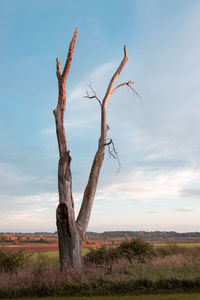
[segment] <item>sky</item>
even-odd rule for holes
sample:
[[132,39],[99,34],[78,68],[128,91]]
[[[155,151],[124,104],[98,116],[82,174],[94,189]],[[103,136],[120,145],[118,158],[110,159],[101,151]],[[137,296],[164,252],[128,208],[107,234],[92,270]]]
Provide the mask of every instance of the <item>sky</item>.
[[100,176],[88,230],[100,232],[108,230],[135,230],[150,231],[159,230],[184,232],[200,230],[200,81],[200,41],[199,37],[200,19],[200,1],[194,0],[84,0],[56,0],[0,0],[0,54],[1,60],[0,83],[0,232],[30,232],[43,231],[54,232],[56,228],[55,211],[58,204],[57,177],[58,151],[53,110],[57,104],[56,56],[61,58],[61,66],[64,66],[69,43],[76,28],[79,30],[72,63],[67,82],[67,107],[65,115],[65,124],[68,147],[72,158],[72,176],[76,215],[79,209],[100,134],[100,110],[97,101],[83,98],[89,85],[93,87],[98,97],[102,99],[112,76],[123,58],[123,46],[126,45],[129,59],[115,85],[131,80],[135,82],[134,88],[142,99],[138,98],[128,87],[121,87],[110,97],[108,105],[108,123],[110,128],[108,135],[114,142],[122,166],[118,173],[118,163],[106,153]]

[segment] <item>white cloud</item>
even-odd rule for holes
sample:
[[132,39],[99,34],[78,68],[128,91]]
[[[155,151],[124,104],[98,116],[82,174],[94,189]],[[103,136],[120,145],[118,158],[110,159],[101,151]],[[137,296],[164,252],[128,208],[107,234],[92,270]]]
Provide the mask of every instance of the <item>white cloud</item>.
[[105,199],[115,201],[119,201],[150,202],[156,200],[162,201],[166,199],[172,199],[177,200],[182,198],[182,191],[186,187],[192,185],[194,181],[200,181],[200,172],[198,169],[188,168],[168,170],[162,172],[159,170],[153,170],[145,168],[137,168],[136,170],[130,171],[128,175],[122,176],[118,179],[116,183],[109,184],[102,188],[97,191],[97,199]]
[[8,187],[13,188],[18,186],[24,184],[28,183],[35,179],[35,177],[30,175],[28,176],[18,167],[17,167],[13,164],[10,163],[0,162],[0,181],[1,191],[4,187]]
[[[115,67],[115,63],[113,62],[109,62],[99,66],[94,70],[89,73],[85,78],[84,80],[76,84],[74,88],[69,92],[69,98],[70,102],[75,100],[79,100],[83,98],[86,94],[86,90],[88,90],[88,92],[91,92],[89,87],[87,86],[90,85],[93,87],[95,86],[95,89],[105,91],[105,85],[106,78],[109,78],[109,74],[113,71]],[[109,82],[106,82],[107,86]]]
[[[108,83],[106,79],[115,66],[114,62],[110,62],[102,65],[98,67],[94,70],[89,73],[84,80],[76,84],[74,88],[69,91],[69,95],[66,100],[70,102],[67,105],[67,111],[65,115],[65,128],[70,131],[70,135],[76,135],[75,130],[78,130],[80,133],[80,128],[86,131],[89,127],[93,128],[96,121],[100,119],[99,104],[94,100],[85,99],[82,97],[86,95],[86,89],[90,94],[90,88],[86,85],[91,84],[97,91],[105,92],[106,87]],[[49,127],[41,129],[40,133],[47,135],[55,135],[55,126]]]
[[[103,223],[114,229],[141,224],[141,229],[148,228],[152,225],[160,229],[170,223],[171,230],[175,224],[179,228],[185,224],[192,229],[192,222],[199,226],[199,219],[194,212],[190,214],[194,219],[181,220],[181,213],[189,210],[186,204],[199,199],[200,192],[198,187],[200,176],[198,165],[200,149],[199,144],[200,110],[199,99],[199,67],[200,63],[199,54],[200,43],[197,38],[199,27],[199,5],[193,5],[191,9],[179,15],[184,19],[184,25],[177,16],[169,25],[174,26],[174,32],[169,32],[166,26],[169,22],[165,15],[164,25],[161,30],[151,18],[147,20],[145,33],[149,33],[147,39],[150,43],[146,43],[147,49],[139,52],[134,40],[134,51],[128,53],[130,57],[126,67],[126,71],[120,75],[120,81],[131,79],[137,82],[136,90],[141,94],[143,101],[137,101],[125,88],[115,93],[109,104],[108,119],[110,129],[109,134],[117,144],[117,148],[123,168],[116,178],[110,177],[109,168],[112,163],[104,161],[105,170],[95,197],[96,203],[102,203],[102,207],[93,214],[98,217],[92,220],[92,225],[101,227]],[[49,191],[47,183],[57,182],[53,177],[30,176],[27,167],[27,172],[11,164],[0,163],[0,181],[1,190],[0,201],[2,209],[1,218],[2,224],[6,224],[8,214],[10,225],[13,220],[17,220],[16,226],[28,227],[35,226],[39,229],[37,222],[51,228],[52,221],[55,217],[55,211],[58,201],[58,193],[43,193],[37,190],[36,181],[45,186],[43,190]],[[88,84],[92,84],[99,97],[103,96],[113,72],[120,61],[120,57],[118,63],[109,62],[98,67],[85,75],[85,79],[77,84],[69,91],[65,125],[70,142],[70,149],[75,149],[72,162],[75,172],[78,176],[78,192],[83,181],[82,179],[91,160],[91,153],[87,142],[97,136],[99,126],[100,112],[98,103],[94,100],[83,99]],[[106,217],[103,206],[114,202],[119,207],[123,203],[126,213],[122,215],[118,214],[112,216],[112,212],[110,208]],[[43,128],[40,132],[49,138],[49,145],[52,141],[50,135],[55,135],[55,126]],[[163,204],[163,213],[149,213],[147,219],[143,216],[148,212],[157,212],[157,208],[152,206],[155,201]],[[75,191],[74,196],[77,211],[83,194]],[[131,205],[140,206],[144,213],[130,212]],[[11,189],[15,194],[24,191],[25,196],[9,196]],[[168,213],[165,205],[171,201]],[[28,67],[32,62],[28,59],[25,63]],[[114,165],[113,174],[118,166]],[[173,216],[173,225],[169,220]],[[83,157],[87,151],[87,158]],[[159,17],[164,17],[162,12]],[[147,24],[154,26],[149,28]],[[147,8],[146,13],[150,14]]]

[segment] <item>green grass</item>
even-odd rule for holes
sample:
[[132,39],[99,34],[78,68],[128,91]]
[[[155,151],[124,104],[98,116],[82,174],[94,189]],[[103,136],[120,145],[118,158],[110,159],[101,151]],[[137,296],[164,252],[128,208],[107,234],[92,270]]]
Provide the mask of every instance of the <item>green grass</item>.
[[59,254],[58,251],[49,251],[47,252],[36,252],[31,255],[31,258],[35,259],[40,255],[45,256],[49,258],[58,258]]
[[182,247],[191,248],[200,247],[200,243],[178,243],[174,244],[154,244],[154,246],[175,246]]
[[195,294],[191,293],[193,294],[175,294],[165,295],[167,294],[160,295],[162,294],[156,295],[141,295],[137,296],[133,295],[127,296],[107,296],[89,297],[51,297],[39,298],[35,297],[25,298],[18,298],[18,300],[32,300],[36,299],[45,300],[199,300],[200,298],[200,294]]
[[[94,300],[146,300],[200,300],[200,273],[199,250],[192,249],[191,244],[189,249],[181,249],[170,255],[162,257],[156,256],[151,260],[147,260],[146,263],[140,263],[136,261],[132,265],[127,261],[121,260],[112,264],[112,271],[102,268],[94,268],[94,266],[86,266],[82,277],[77,276],[72,277],[59,272],[58,261],[58,251],[54,251],[35,253],[30,256],[30,261],[28,261],[26,266],[8,278],[7,274],[1,273],[0,283],[2,283],[0,290],[0,298],[6,297],[8,298],[24,296],[30,296],[30,298],[17,298],[22,300],[35,299],[39,299],[38,296],[49,296],[46,298],[39,298],[47,300]],[[84,247],[82,255],[84,255],[90,250]],[[185,243],[180,243],[177,245],[188,245]],[[57,298],[50,297],[57,295]],[[97,296],[98,295],[109,295],[107,296]],[[192,243],[194,248],[196,243]],[[128,296],[119,296],[121,295],[130,295]]]
[[193,280],[194,278],[198,278],[200,273],[200,266],[199,264],[183,265],[154,265],[154,266],[150,264],[139,264],[132,267],[128,267],[123,270],[121,270],[120,278],[125,280],[130,279],[137,280],[141,280],[145,279],[155,281],[156,281],[160,279],[166,280],[165,279],[175,278],[181,280]]
[[[48,257],[49,258],[58,258],[59,256],[59,252],[57,251],[49,251],[45,252],[36,252],[32,254],[33,259],[34,258],[37,258],[38,255],[43,255]],[[83,248],[82,251],[82,256],[86,255],[89,251],[89,249],[87,248]]]
[[[179,243],[175,244],[154,244],[155,247],[162,246],[175,246],[189,248],[200,247],[200,243]],[[50,251],[46,252],[40,252],[40,254],[42,253],[44,255],[48,256],[48,258],[58,258],[59,254],[58,251]],[[82,251],[82,256],[86,255],[89,252],[89,248],[83,248]],[[33,257],[37,257],[39,253],[37,252],[35,253],[33,253]],[[198,299],[200,300],[200,298]]]

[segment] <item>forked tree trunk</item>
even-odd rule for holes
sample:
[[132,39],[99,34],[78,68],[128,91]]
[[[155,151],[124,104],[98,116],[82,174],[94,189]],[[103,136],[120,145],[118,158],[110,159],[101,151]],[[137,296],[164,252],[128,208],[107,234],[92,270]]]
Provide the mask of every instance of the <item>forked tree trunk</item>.
[[66,104],[66,81],[70,68],[74,50],[78,30],[76,30],[69,47],[68,54],[63,73],[61,74],[60,58],[57,58],[57,73],[59,93],[58,98],[58,103],[54,113],[56,124],[56,130],[60,157],[58,167],[58,180],[59,202],[56,213],[56,220],[58,233],[60,266],[62,270],[67,269],[72,272],[80,273],[82,271],[81,252],[82,237],[76,225],[75,219],[73,198],[72,193],[72,181],[70,164],[71,158],[67,146],[64,125],[64,115]]
[[76,221],[75,219],[74,206],[72,191],[72,179],[70,166],[71,158],[67,147],[67,143],[64,126],[64,114],[66,106],[66,82],[69,72],[73,55],[78,30],[76,30],[69,46],[67,58],[64,68],[63,73],[61,73],[61,69],[60,58],[57,58],[57,73],[59,93],[57,106],[54,111],[56,126],[56,130],[59,150],[58,179],[59,203],[56,213],[56,220],[58,233],[59,247],[59,257],[61,270],[66,269],[77,274],[82,272],[81,247],[83,237],[87,229],[98,181],[99,175],[104,158],[104,154],[106,145],[107,131],[108,129],[106,113],[108,100],[111,94],[122,85],[128,85],[134,83],[130,81],[122,84],[113,89],[113,85],[122,70],[128,59],[126,52],[126,47],[124,47],[124,58],[112,78],[107,89],[105,96],[102,102],[96,97],[96,94],[89,98],[96,98],[99,102],[101,106],[101,132],[99,140],[98,147],[92,166],[89,177],[88,183],[85,190],[81,207]]

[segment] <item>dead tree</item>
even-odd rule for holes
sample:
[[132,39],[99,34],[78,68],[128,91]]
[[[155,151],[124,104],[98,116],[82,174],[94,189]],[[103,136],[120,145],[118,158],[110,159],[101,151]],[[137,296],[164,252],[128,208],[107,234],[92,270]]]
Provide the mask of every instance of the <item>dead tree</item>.
[[70,154],[68,149],[64,126],[64,114],[66,107],[66,83],[69,72],[71,66],[78,29],[77,28],[69,46],[67,59],[62,73],[61,70],[60,58],[57,58],[57,72],[56,72],[58,80],[58,104],[54,111],[56,125],[56,129],[59,151],[58,178],[59,204],[56,211],[56,221],[58,233],[59,247],[59,258],[61,270],[68,269],[70,272],[81,273],[82,269],[81,250],[82,241],[87,229],[98,181],[99,175],[104,158],[105,148],[110,143],[106,142],[107,138],[107,132],[109,128],[107,124],[107,104],[110,96],[120,87],[126,85],[130,87],[134,82],[130,81],[120,84],[114,88],[112,87],[125,65],[128,59],[125,45],[124,48],[124,57],[118,68],[111,79],[104,97],[102,101],[97,97],[95,92],[92,89],[93,95],[90,96],[88,92],[85,98],[93,98],[97,100],[101,107],[101,131],[97,151],[94,158],[87,185],[84,192],[82,203],[77,219],[75,221],[74,204],[72,193],[72,179],[70,166],[71,160]]

